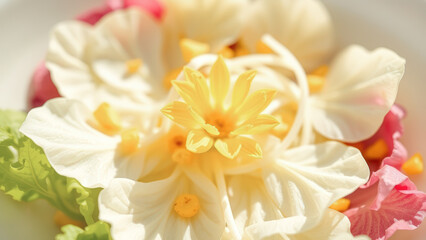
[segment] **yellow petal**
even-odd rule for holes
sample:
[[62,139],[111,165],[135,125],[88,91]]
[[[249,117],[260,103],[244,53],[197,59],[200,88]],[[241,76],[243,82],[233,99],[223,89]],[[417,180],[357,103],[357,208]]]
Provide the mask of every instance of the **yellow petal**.
[[192,69],[185,66],[184,71],[186,80],[192,83],[194,87],[195,93],[197,94],[196,97],[200,102],[200,104],[204,105],[203,108],[204,109],[208,106],[210,106],[210,93],[208,87],[207,82],[203,74],[198,71]]
[[190,106],[189,106],[185,103],[177,101],[171,103],[164,107],[161,111],[164,115],[176,123],[184,127],[191,129],[199,129],[204,121],[201,117],[192,110]]
[[225,138],[223,139],[217,139],[215,143],[215,147],[219,153],[228,158],[231,159],[235,158],[239,153],[242,147],[241,142],[237,139],[239,138]]
[[262,150],[259,144],[254,140],[250,138],[240,136],[236,138],[238,138],[242,145],[242,150],[241,152],[246,155],[255,158],[262,158]]
[[241,105],[246,98],[248,94],[252,81],[256,75],[257,72],[254,70],[249,70],[251,71],[247,71],[239,76],[233,88],[232,99],[232,108],[236,108]]
[[198,95],[195,89],[195,87],[191,82],[187,81],[180,81],[174,80],[176,81],[172,81],[172,84],[178,93],[188,105],[192,108],[199,114],[203,115],[204,111],[203,107],[205,103],[203,102],[197,97]]
[[231,132],[231,135],[236,135],[247,134],[251,135],[265,133],[271,130],[278,125],[279,125],[279,121],[277,119],[270,115],[260,115],[255,118],[247,121],[237,129]]
[[219,56],[217,60],[213,65],[210,74],[211,88],[211,92],[216,105],[217,106],[222,106],[224,100],[228,92],[230,84],[230,77],[228,69],[224,61],[223,57]]
[[419,174],[423,172],[423,163],[422,156],[418,153],[414,155],[409,159],[402,165],[402,170],[406,173],[411,175],[414,174]]
[[245,121],[255,117],[258,115],[269,105],[276,93],[276,90],[264,89],[255,92],[250,95],[236,111],[236,115],[239,116],[239,120],[241,121]]
[[210,48],[208,44],[197,41],[190,39],[185,38],[181,40],[180,41],[180,46],[183,57],[185,62],[189,62],[191,59],[195,57],[209,52]]
[[188,134],[186,144],[187,149],[192,152],[197,153],[202,153],[206,152],[211,149],[211,148],[213,144],[213,140],[204,130],[200,129],[196,130],[191,130]]

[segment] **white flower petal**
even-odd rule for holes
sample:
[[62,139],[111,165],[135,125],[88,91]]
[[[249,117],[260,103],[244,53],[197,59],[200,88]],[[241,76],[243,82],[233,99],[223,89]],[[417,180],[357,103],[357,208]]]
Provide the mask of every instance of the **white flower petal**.
[[[167,93],[162,84],[162,80],[164,72],[161,57],[162,46],[161,29],[159,25],[149,14],[137,9],[131,9],[113,12],[101,20],[97,25],[93,26],[77,21],[66,22],[56,26],[52,33],[46,60],[47,66],[51,73],[54,82],[62,96],[81,100],[90,107],[95,107],[102,102],[109,102],[113,105],[122,109],[139,107],[144,103],[156,103],[166,97]],[[135,59],[142,59],[142,68],[134,74],[127,73],[126,61]]]
[[52,166],[59,174],[78,179],[85,187],[106,187],[113,177],[118,177],[137,178],[141,170],[141,166],[142,162],[128,157],[124,157],[117,153],[117,145],[120,139],[108,136],[98,131],[87,122],[92,118],[92,112],[88,108],[78,101],[59,98],[48,101],[43,107],[34,109],[29,113],[26,120],[20,130],[42,148]]
[[262,179],[246,175],[241,175],[239,176],[231,176],[227,178],[228,194],[234,218],[241,235],[242,235],[246,226],[266,221],[284,218],[278,207],[271,198],[265,187]]
[[286,151],[279,156],[268,155],[264,157],[270,161],[263,168],[265,184],[269,192],[280,208],[286,217],[296,216],[317,217],[322,215],[325,209],[336,200],[352,192],[359,186],[367,181],[369,176],[369,169],[364,159],[358,149],[336,142],[327,142],[322,144],[316,145],[303,146]]
[[[259,224],[249,226],[246,230],[245,236],[250,239],[262,239],[265,237],[269,237],[273,236],[273,239],[292,240],[315,240],[319,239],[336,240],[352,240],[354,238],[350,231],[350,223],[348,218],[343,214],[327,208],[326,211],[322,219],[312,218],[309,220],[303,219],[303,216],[292,217],[283,219],[278,221],[271,221]],[[309,230],[298,233],[289,229],[289,226],[300,227],[310,225],[311,227],[314,219],[319,223]]]
[[392,51],[381,48],[370,52],[359,46],[351,46],[342,52],[333,62],[330,67],[330,71],[326,78],[325,85],[321,92],[313,96],[311,100],[311,116],[313,120],[313,125],[316,130],[323,135],[328,138],[350,142],[357,142],[366,139],[375,133],[380,126],[384,117],[390,109],[394,102],[397,94],[398,86],[404,72],[405,61]]
[[184,64],[178,41],[183,37],[209,44],[211,52],[215,53],[226,46],[235,43],[239,35],[242,24],[242,16],[247,0],[182,0],[178,1],[172,0],[165,0],[166,9],[173,9],[167,12],[164,25],[165,27],[166,51],[168,64],[171,70],[180,67]]
[[333,32],[331,20],[325,8],[320,1],[314,0],[255,0],[253,3],[245,20],[245,27],[242,33],[242,38],[244,42],[251,51],[255,51],[257,42],[261,39],[262,35],[267,34],[271,35],[290,50],[302,64],[306,71],[311,71],[326,61],[332,49],[333,43]]
[[[110,185],[101,192],[99,199],[100,219],[108,222],[112,224],[111,232],[114,239],[219,239],[223,232],[225,227],[219,197],[217,190],[211,182],[200,173],[195,171],[189,170],[183,172],[178,168],[171,176],[166,179],[158,181],[146,183],[136,182],[125,179],[116,179],[112,181]],[[175,199],[181,194],[185,194],[190,193],[196,195],[200,202],[200,209],[198,213],[191,218],[187,219],[182,218],[174,211],[173,206]]]
[[328,209],[327,208],[326,212],[318,225],[314,227],[314,228],[302,233],[288,236],[290,240],[316,240],[320,239],[337,240],[349,240],[354,238],[350,231],[350,222],[348,218],[343,214],[334,210]]

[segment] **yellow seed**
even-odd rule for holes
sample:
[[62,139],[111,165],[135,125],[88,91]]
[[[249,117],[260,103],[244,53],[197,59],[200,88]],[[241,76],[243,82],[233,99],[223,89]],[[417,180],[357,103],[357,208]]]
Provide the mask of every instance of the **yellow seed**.
[[410,158],[402,165],[402,170],[406,173],[411,175],[423,173],[423,163],[422,156],[420,153],[416,153]]
[[192,162],[194,154],[186,149],[187,148],[179,148],[175,150],[172,155],[172,160],[175,162],[182,164],[188,164]]
[[371,145],[366,148],[363,152],[364,157],[368,160],[381,160],[387,156],[389,151],[388,147],[386,143],[383,139],[379,139]]
[[95,118],[103,129],[104,130],[108,132],[116,132],[120,130],[121,128],[121,120],[118,114],[109,104],[104,102],[95,110],[93,114]]
[[127,71],[128,73],[133,74],[137,72],[138,72],[141,67],[143,63],[141,59],[137,58],[137,59],[128,60],[126,63]]
[[256,51],[257,53],[268,54],[273,53],[273,52],[263,41],[259,40],[256,45]]
[[325,83],[325,77],[309,74],[311,75],[307,75],[308,84],[310,93],[317,93],[321,91]]
[[79,221],[72,219],[66,215],[61,211],[59,211],[59,210],[55,212],[54,217],[54,221],[57,226],[60,227],[64,226],[69,224],[77,226],[81,228],[83,228],[85,227],[85,223],[81,221]]
[[180,46],[183,57],[185,62],[189,62],[191,59],[195,57],[209,52],[210,51],[210,47],[208,44],[197,41],[190,39],[185,38],[181,40],[180,41]]
[[140,139],[139,131],[135,128],[131,128],[126,130],[121,133],[121,137],[120,150],[122,154],[127,155],[134,153],[138,150]]
[[176,213],[180,216],[184,218],[188,218],[192,217],[196,215],[200,209],[200,205],[198,197],[192,194],[183,194],[179,196],[175,199],[174,205],[174,209]]
[[235,55],[234,50],[233,50],[229,47],[225,47],[219,51],[218,54],[223,56],[225,58],[233,58]]
[[349,207],[351,202],[350,200],[345,198],[341,198],[333,203],[329,208],[330,208],[337,211],[342,212],[343,212],[350,208]]
[[176,80],[183,68],[177,68],[167,73],[163,79],[163,85],[166,89],[170,89],[172,86],[171,82],[174,80]]

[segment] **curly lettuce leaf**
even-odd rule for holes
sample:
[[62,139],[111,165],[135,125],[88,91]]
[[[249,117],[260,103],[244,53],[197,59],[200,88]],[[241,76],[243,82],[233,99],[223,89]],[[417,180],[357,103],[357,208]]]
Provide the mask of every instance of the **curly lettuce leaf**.
[[57,235],[55,239],[58,240],[110,240],[112,239],[110,233],[110,227],[107,223],[100,221],[97,222],[86,227],[85,228],[84,230],[76,226],[72,225],[67,225],[61,228],[63,234],[61,234]]
[[17,201],[29,202],[38,199],[44,199],[73,219],[77,220],[84,221],[88,224],[92,224],[97,221],[98,212],[97,205],[98,195],[101,189],[92,189],[84,188],[77,180],[59,175],[50,165],[42,149],[38,146],[30,139],[19,132],[19,128],[25,118],[25,114],[20,112],[10,111],[0,111],[0,189]]

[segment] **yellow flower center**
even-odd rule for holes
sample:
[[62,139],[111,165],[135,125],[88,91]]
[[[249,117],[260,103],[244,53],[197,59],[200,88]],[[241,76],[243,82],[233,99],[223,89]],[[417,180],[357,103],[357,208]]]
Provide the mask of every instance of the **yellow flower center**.
[[183,194],[179,196],[175,199],[174,205],[174,209],[176,213],[180,216],[184,218],[190,218],[196,215],[200,209],[200,205],[198,197],[192,194]]
[[215,127],[219,132],[219,135],[216,137],[228,137],[228,136],[236,127],[235,119],[228,114],[224,114],[217,112],[211,112],[206,118],[205,116],[206,122],[206,123],[211,125]]
[[126,61],[127,72],[131,74],[133,74],[139,71],[140,68],[142,67],[143,63],[141,59],[137,58],[138,59],[134,59]]
[[170,151],[173,152],[177,149],[180,148],[185,147],[186,140],[186,136],[179,134],[170,138],[168,145]]
[[423,172],[423,164],[422,155],[418,153],[417,153],[414,155],[409,159],[402,165],[402,170],[408,174],[412,175],[413,174],[419,174]]
[[107,103],[102,103],[94,112],[93,114],[95,118],[99,124],[102,130],[107,133],[115,133],[122,129],[121,120],[117,112]]
[[125,155],[129,155],[136,152],[137,151],[139,147],[140,137],[138,129],[134,128],[133,128],[125,130],[121,134],[121,138],[120,149],[121,153]]
[[347,211],[345,210],[349,209],[351,201],[350,200],[345,198],[341,198],[333,203],[329,208],[330,208],[337,211],[342,212]]

